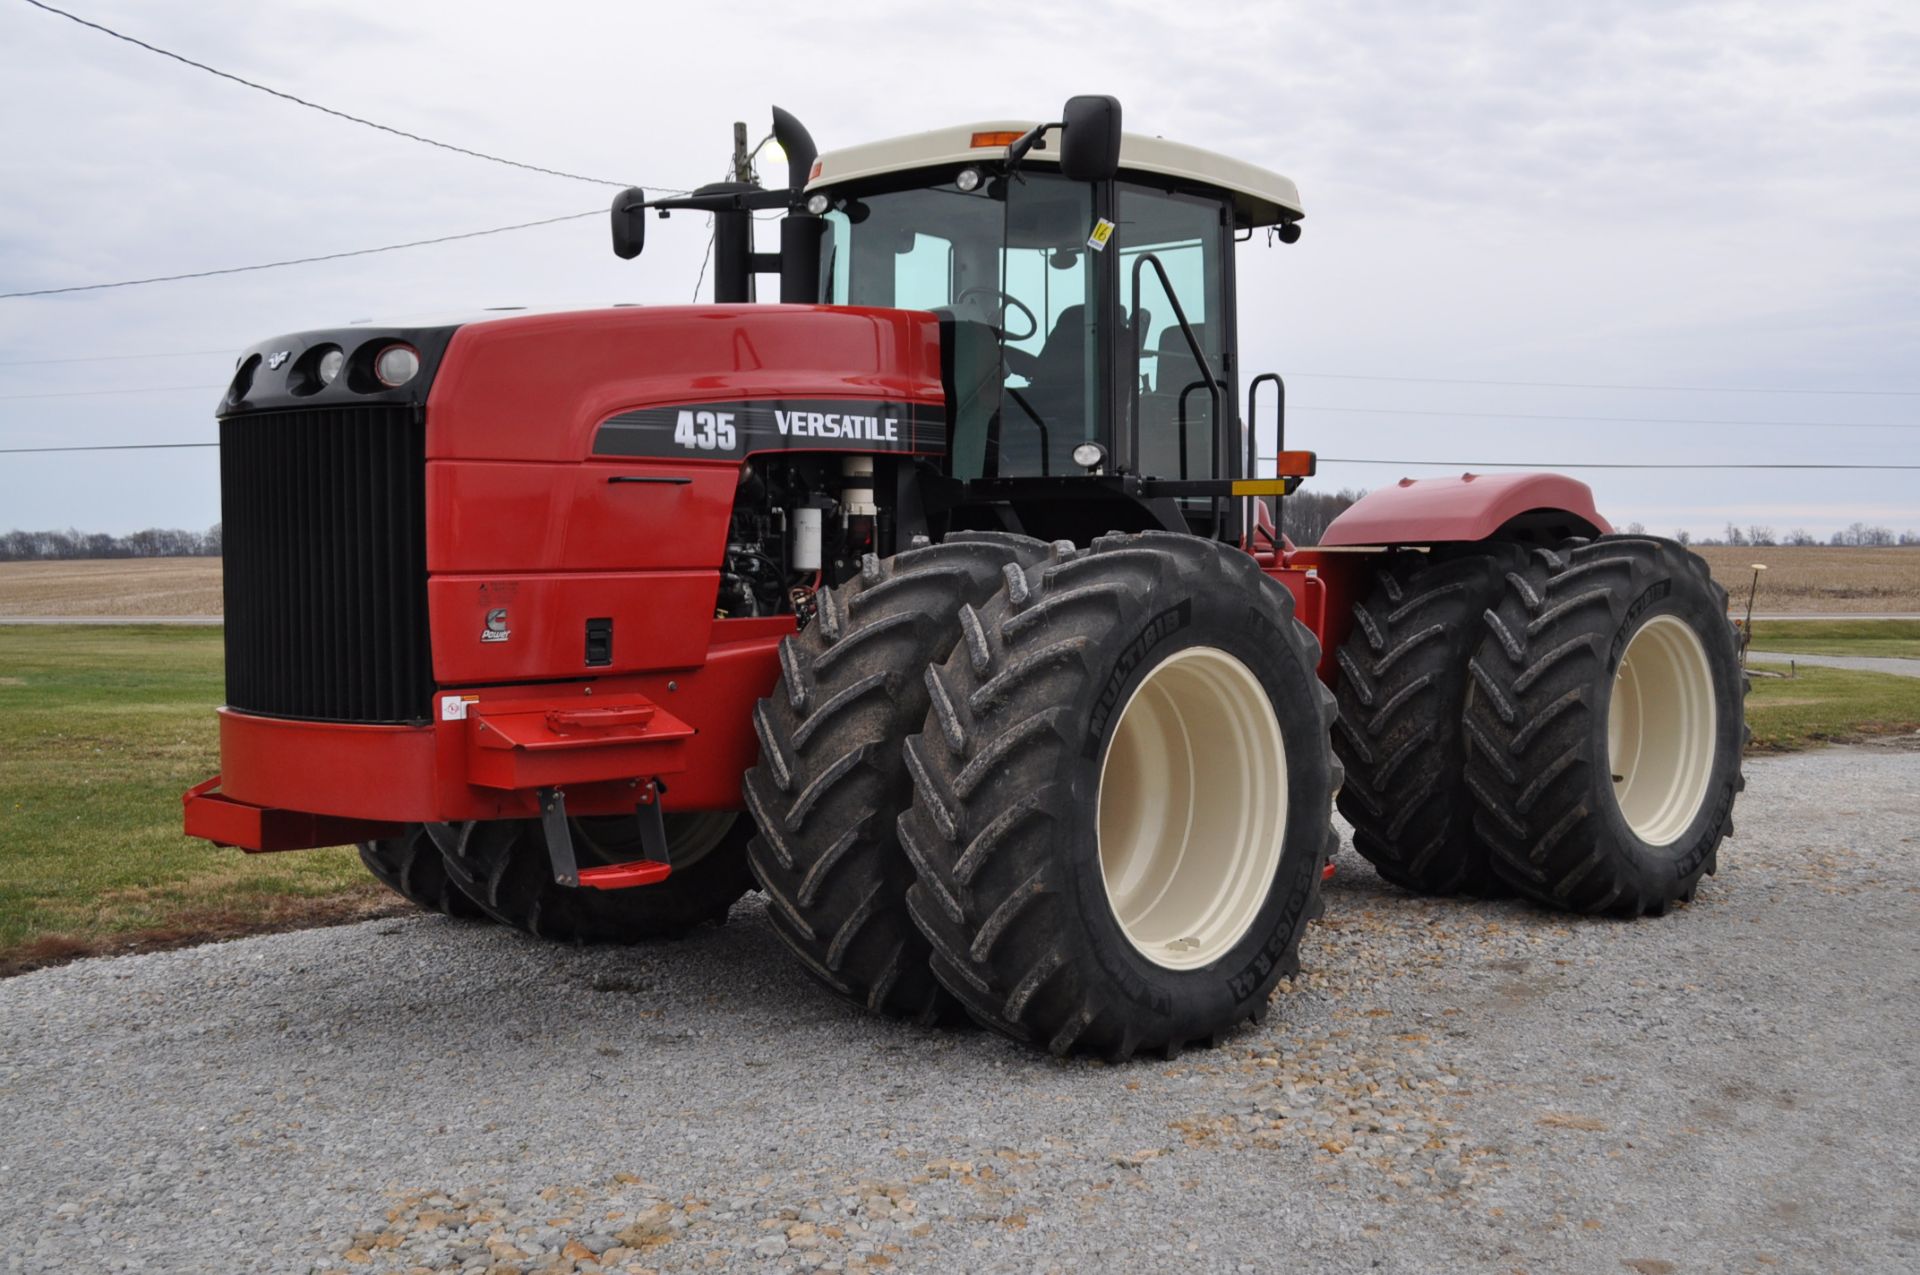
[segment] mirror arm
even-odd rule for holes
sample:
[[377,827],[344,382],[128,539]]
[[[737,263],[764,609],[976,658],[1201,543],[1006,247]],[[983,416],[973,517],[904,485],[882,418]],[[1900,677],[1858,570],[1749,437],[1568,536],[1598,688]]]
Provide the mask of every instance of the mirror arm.
[[715,194],[678,196],[647,201],[643,206],[663,210],[686,210],[710,212],[738,212],[788,208],[792,206],[794,192],[785,189],[724,192]]
[[1038,146],[1049,129],[1064,128],[1063,121],[1038,124],[1011,144],[1008,151],[1007,162],[1010,172],[1016,170],[1029,152]]

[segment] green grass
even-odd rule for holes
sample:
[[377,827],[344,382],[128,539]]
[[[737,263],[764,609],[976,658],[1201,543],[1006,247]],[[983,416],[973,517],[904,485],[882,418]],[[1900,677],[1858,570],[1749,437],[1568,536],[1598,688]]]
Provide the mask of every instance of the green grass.
[[[180,793],[218,769],[215,708],[222,700],[220,629],[157,626],[41,628],[0,626],[0,956],[0,974],[83,954],[156,947],[370,914],[395,902],[366,875],[349,848],[253,857],[188,839],[180,831]],[[1795,680],[1756,676],[1747,709],[1756,749],[1782,749],[1920,727],[1920,680],[1838,669],[1803,668]],[[1920,644],[1920,624],[1795,622],[1760,627],[1805,630],[1807,642],[1833,643],[1843,654],[1920,654],[1874,644]]]
[[1800,654],[1920,658],[1920,620],[1809,621],[1755,621],[1752,646],[1755,650]]
[[1802,667],[1794,678],[1754,676],[1745,708],[1755,750],[1786,750],[1877,734],[1909,733],[1920,729],[1920,679],[1846,669]]
[[218,627],[0,627],[0,916],[0,973],[80,954],[156,946],[338,918],[379,906],[387,898],[346,848],[256,857],[189,839],[181,833],[181,792],[219,769],[215,709],[222,701],[222,635]]

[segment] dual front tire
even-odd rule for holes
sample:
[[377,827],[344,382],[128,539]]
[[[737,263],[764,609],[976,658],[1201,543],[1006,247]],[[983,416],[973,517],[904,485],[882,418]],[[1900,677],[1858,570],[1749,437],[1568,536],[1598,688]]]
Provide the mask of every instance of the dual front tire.
[[[691,812],[664,816],[673,873],[656,885],[613,891],[560,886],[554,879],[542,825],[536,820],[500,820],[459,824],[411,825],[402,836],[359,845],[361,860],[380,881],[423,908],[459,919],[491,920],[551,941],[579,944],[622,943],[679,936],[702,924],[723,922],[732,904],[754,886],[744,853],[752,823],[740,812]],[[591,867],[642,858],[638,821],[632,816],[572,817],[569,829],[578,863]]]
[[[1331,847],[1328,814],[1338,772],[1326,742],[1333,701],[1314,676],[1319,647],[1292,615],[1291,596],[1238,551],[1194,538],[1155,534],[1105,537],[1085,551],[1004,537],[963,537],[866,566],[861,579],[821,602],[821,620],[782,649],[783,681],[756,714],[763,756],[746,781],[749,804],[762,828],[751,855],[779,934],[822,982],[870,1008],[929,1022],[959,1005],[981,1023],[1060,1053],[1079,1049],[1122,1058],[1144,1049],[1170,1054],[1262,1014],[1276,981],[1298,969],[1298,945]],[[923,588],[937,563],[946,584]]]

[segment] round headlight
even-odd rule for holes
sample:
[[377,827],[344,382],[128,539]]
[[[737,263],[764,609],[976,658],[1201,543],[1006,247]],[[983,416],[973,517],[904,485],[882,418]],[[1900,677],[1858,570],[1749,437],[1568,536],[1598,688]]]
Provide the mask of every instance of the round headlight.
[[823,193],[815,193],[808,198],[805,206],[808,213],[817,216],[825,214],[830,206],[830,201],[827,195]]
[[420,361],[418,353],[410,346],[398,344],[381,349],[373,364],[376,377],[385,386],[398,387],[410,381],[419,371]]
[[955,184],[962,192],[972,192],[980,186],[982,178],[980,170],[973,167],[969,167],[960,171],[956,178]]
[[1088,441],[1076,445],[1071,454],[1073,462],[1085,469],[1092,470],[1098,468],[1104,463],[1106,456],[1105,450],[1099,443]]
[[345,358],[343,351],[335,347],[323,354],[317,365],[317,374],[322,385],[330,385],[337,379],[344,366]]

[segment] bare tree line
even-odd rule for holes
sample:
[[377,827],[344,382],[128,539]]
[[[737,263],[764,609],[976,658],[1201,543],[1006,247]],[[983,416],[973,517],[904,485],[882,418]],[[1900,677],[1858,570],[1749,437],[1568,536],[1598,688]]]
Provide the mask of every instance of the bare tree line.
[[0,533],[0,561],[189,557],[219,557],[222,552],[222,526],[218,522],[204,532],[171,528],[149,528],[121,536],[82,532],[75,529],[39,531],[16,530]]
[[[1673,538],[1682,544],[1696,544],[1705,546],[1810,547],[1824,544],[1835,547],[1920,547],[1920,534],[1912,530],[1896,533],[1887,527],[1856,522],[1844,529],[1835,531],[1825,542],[1802,528],[1794,528],[1780,535],[1773,526],[1756,524],[1743,527],[1729,522],[1721,536],[1696,539],[1684,529],[1675,532]],[[1635,521],[1622,530],[1637,534],[1645,532],[1644,525]]]

